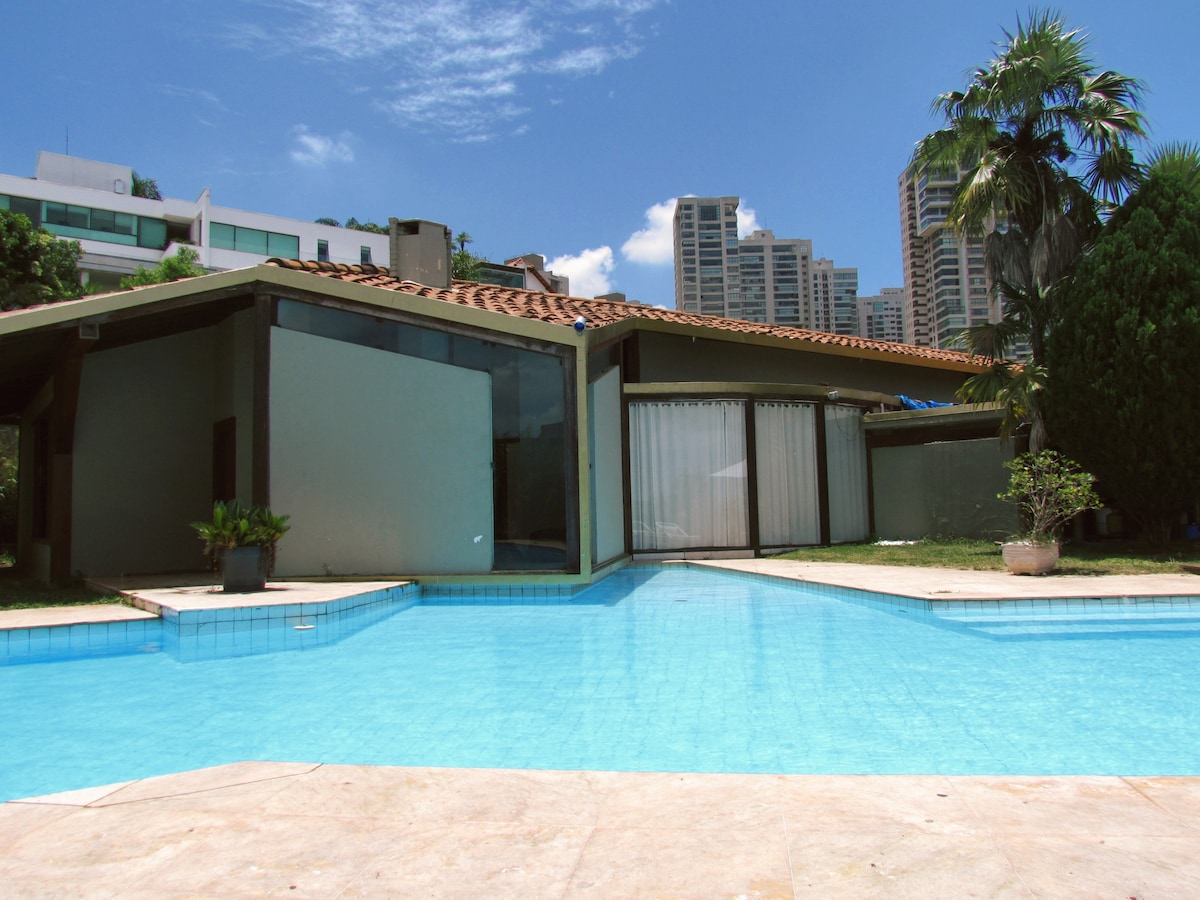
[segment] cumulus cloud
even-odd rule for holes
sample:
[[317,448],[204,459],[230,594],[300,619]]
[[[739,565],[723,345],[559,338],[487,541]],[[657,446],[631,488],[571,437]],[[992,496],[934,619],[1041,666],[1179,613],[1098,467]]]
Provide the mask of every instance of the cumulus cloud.
[[593,249],[586,249],[576,255],[562,255],[548,261],[546,268],[558,275],[566,275],[570,280],[570,295],[581,297],[591,297],[611,292],[612,288],[610,277],[615,265],[613,251],[608,245]]
[[300,124],[293,129],[297,145],[290,152],[291,159],[300,164],[318,167],[323,167],[331,162],[354,162],[354,153],[348,143],[349,135],[345,133],[336,138],[310,132],[306,125]]
[[748,237],[753,231],[762,229],[762,226],[758,223],[755,210],[747,206],[742,202],[736,211],[738,228],[738,234],[740,238]]
[[665,264],[673,262],[673,222],[676,200],[672,198],[653,205],[645,211],[645,227],[633,233],[621,248],[624,257],[633,262],[649,264]]
[[360,0],[258,0],[283,13],[271,16],[278,26],[234,28],[228,42],[240,48],[289,53],[328,64],[370,66],[384,86],[375,104],[403,125],[461,140],[490,139],[511,130],[511,120],[526,115],[531,109],[522,99],[530,82],[597,75],[613,63],[637,55],[643,46],[635,21],[667,0]]

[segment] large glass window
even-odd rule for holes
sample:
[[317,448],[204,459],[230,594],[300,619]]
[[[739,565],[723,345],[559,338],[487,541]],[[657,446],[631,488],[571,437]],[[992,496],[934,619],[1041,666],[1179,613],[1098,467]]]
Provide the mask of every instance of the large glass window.
[[210,225],[210,240],[212,247],[286,259],[299,259],[299,236],[277,233],[223,223],[213,222]]
[[514,347],[463,335],[281,299],[277,312],[280,327],[488,373],[492,383],[494,566],[497,571],[564,570],[577,564],[577,554],[568,545],[568,490],[575,468],[575,460],[567,452],[566,373],[563,355]]
[[167,243],[167,224],[164,220],[137,216],[133,214],[56,202],[14,197],[0,197],[0,208],[7,208],[27,215],[35,226],[40,226],[61,237],[93,240],[159,249],[163,249]]

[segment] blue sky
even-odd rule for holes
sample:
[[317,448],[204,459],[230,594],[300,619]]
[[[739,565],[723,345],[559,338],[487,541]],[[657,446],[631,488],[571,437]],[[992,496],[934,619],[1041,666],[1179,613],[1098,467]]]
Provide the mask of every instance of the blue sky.
[[[217,204],[297,218],[427,218],[475,236],[473,250],[495,261],[529,252],[543,253],[581,296],[617,289],[645,302],[673,306],[669,201],[682,194],[740,195],[751,223],[785,237],[812,238],[815,254],[860,269],[860,294],[902,284],[896,180],[915,142],[935,126],[928,105],[938,93],[960,87],[1027,7],[987,0],[811,3],[725,0],[178,0],[174,2],[42,0],[8,7],[0,100],[0,172],[32,176],[39,149],[71,154],[130,166],[157,180],[164,195],[191,199],[208,186]],[[1199,4],[1194,0],[1074,0],[1057,6],[1069,23],[1088,32],[1097,64],[1144,80],[1152,142],[1200,141]]]

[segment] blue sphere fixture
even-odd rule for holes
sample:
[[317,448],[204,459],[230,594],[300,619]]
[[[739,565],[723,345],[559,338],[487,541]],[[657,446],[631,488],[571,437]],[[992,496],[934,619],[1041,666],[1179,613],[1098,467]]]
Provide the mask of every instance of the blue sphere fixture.
[[576,331],[581,333],[585,330],[586,326],[586,320],[582,315],[578,315],[574,323],[574,327]]

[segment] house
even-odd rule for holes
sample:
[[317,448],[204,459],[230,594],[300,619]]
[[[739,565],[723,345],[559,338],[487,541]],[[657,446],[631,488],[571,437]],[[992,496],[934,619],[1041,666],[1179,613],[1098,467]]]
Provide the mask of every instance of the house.
[[199,265],[212,271],[247,267],[274,257],[321,259],[335,262],[388,264],[389,236],[214,205],[206,188],[195,201],[171,198],[156,200],[132,196],[133,170],[129,167],[40,151],[33,179],[0,174],[0,208],[25,214],[36,227],[43,227],[57,236],[80,242],[83,252],[79,267],[85,283],[115,289],[121,279],[141,267],[152,268],[165,257],[174,256],[180,246],[190,246],[197,252]]
[[20,422],[19,564],[44,577],[194,571],[200,567],[199,543],[187,523],[207,517],[213,500],[235,497],[291,515],[292,529],[280,546],[277,573],[290,577],[400,575],[430,578],[588,581],[633,555],[750,555],[784,547],[858,540],[872,533],[872,487],[864,417],[900,408],[897,393],[946,401],[983,363],[963,354],[637,305],[449,280],[449,231],[437,223],[391,221],[390,256],[404,268],[275,258],[263,265],[0,315],[0,419]]

